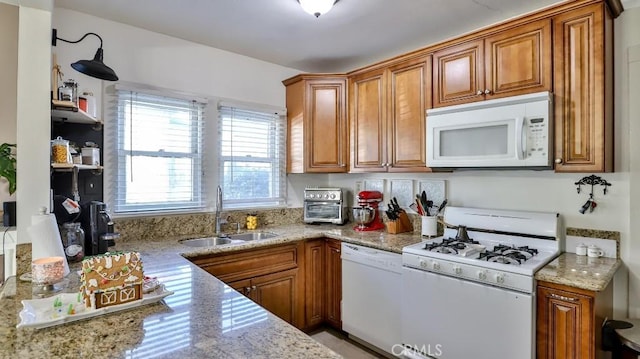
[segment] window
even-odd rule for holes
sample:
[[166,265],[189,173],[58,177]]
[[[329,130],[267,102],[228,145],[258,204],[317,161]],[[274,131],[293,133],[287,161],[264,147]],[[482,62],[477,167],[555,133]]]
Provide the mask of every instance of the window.
[[166,94],[156,91],[137,91],[121,88],[116,85],[115,108],[116,125],[106,129],[115,151],[110,151],[113,170],[105,184],[109,198],[115,213],[165,211],[203,209],[207,205],[204,197],[202,143],[205,101],[196,99],[187,99],[177,95]]
[[223,191],[223,207],[228,208],[247,208],[284,205],[286,200],[285,147],[285,118],[281,114],[241,109],[234,107],[220,105],[219,110],[219,151],[220,181]]

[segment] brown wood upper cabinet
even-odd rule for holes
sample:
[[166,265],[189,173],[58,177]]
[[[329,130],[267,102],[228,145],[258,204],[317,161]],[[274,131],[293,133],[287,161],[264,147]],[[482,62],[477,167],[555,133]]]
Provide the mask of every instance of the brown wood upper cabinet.
[[613,172],[613,19],[604,3],[598,3],[554,16],[554,93],[555,111],[554,115],[555,127],[555,172]]
[[287,159],[287,173],[339,173],[348,171],[348,147],[346,89],[346,76],[338,75],[319,75],[307,74],[294,77],[283,81],[286,87],[286,101],[288,122]]
[[548,90],[552,89],[552,58],[551,19],[544,19],[502,31],[480,39],[469,41],[437,51],[433,54],[433,107],[440,107]]
[[425,110],[430,107],[431,56],[423,56],[400,62],[381,68],[354,75],[349,78],[351,145],[351,172],[425,172],[430,170],[426,167],[426,152]]

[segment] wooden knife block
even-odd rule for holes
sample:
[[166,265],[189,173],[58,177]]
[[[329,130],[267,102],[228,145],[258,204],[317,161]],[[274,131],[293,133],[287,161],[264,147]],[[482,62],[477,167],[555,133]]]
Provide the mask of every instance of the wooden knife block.
[[395,234],[414,231],[410,220],[405,212],[401,212],[397,220],[387,222],[387,232],[391,234]]

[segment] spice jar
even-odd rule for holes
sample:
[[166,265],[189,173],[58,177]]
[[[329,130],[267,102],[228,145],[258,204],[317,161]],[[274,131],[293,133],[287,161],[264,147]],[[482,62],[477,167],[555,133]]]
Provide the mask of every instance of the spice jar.
[[69,141],[62,138],[62,137],[58,136],[57,138],[52,141],[52,146],[51,157],[52,163],[57,163],[68,164],[72,163],[71,156],[69,148]]
[[84,256],[85,235],[80,223],[76,222],[64,223],[60,231],[65,254],[69,262],[77,262],[82,260]]

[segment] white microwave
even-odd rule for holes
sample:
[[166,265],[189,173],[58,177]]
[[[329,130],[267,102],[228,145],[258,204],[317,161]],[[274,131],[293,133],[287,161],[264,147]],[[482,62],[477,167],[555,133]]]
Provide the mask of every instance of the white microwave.
[[427,166],[433,168],[451,169],[470,168],[513,169],[519,168],[538,169],[550,169],[552,165],[553,138],[552,123],[552,95],[548,92],[536,93],[427,110],[426,126],[427,132]]

